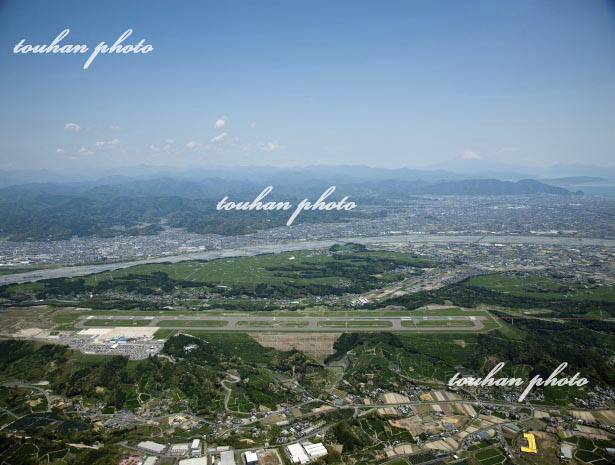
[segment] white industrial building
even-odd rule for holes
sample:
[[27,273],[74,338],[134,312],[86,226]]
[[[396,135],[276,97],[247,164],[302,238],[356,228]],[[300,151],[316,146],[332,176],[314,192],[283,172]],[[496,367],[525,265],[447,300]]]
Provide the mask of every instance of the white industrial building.
[[148,456],[143,463],[143,465],[155,465],[155,464],[158,459],[158,457],[154,456]]
[[191,444],[190,447],[190,451],[191,455],[200,455],[201,453],[201,446],[200,439],[194,439]]
[[208,465],[208,462],[207,457],[200,457],[196,458],[192,458],[182,459],[179,461],[179,465]]
[[300,444],[291,444],[286,447],[289,456],[293,464],[301,464],[301,465],[309,463],[309,459],[302,445]]
[[309,463],[314,460],[327,455],[327,451],[322,443],[313,444],[308,442],[301,444],[293,444],[286,446],[287,452],[293,464],[299,464],[301,465]]
[[258,465],[259,463],[258,459],[257,454],[251,451],[250,451],[243,453],[243,458],[245,465]]
[[303,443],[303,446],[311,461],[327,455],[327,450],[322,443],[310,444],[312,443]]
[[220,452],[220,458],[219,465],[236,465],[235,459],[234,456],[234,452],[231,450],[226,450],[228,451],[224,451]]
[[157,454],[161,454],[166,449],[166,445],[159,444],[152,441],[144,441],[137,444],[137,447],[147,451],[152,452]]
[[190,445],[186,443],[186,444],[181,443],[183,444],[173,444],[169,450],[168,454],[174,456],[180,456],[187,455],[190,448]]
[[572,447],[571,445],[563,444],[560,449],[561,453],[560,454],[560,458],[564,460],[572,460],[573,456],[572,451]]

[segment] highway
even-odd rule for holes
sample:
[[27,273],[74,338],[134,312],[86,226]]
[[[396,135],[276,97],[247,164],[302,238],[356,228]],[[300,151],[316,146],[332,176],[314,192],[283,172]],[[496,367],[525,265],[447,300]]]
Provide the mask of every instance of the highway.
[[397,235],[366,237],[346,237],[327,240],[305,241],[300,240],[274,244],[260,245],[230,249],[215,250],[113,263],[69,266],[14,274],[0,275],[0,285],[38,281],[42,279],[83,276],[95,273],[126,268],[137,265],[157,263],[175,263],[192,259],[206,260],[263,254],[299,250],[327,248],[335,244],[344,244],[350,242],[365,244],[389,244],[418,242],[449,243],[490,243],[513,244],[534,244],[572,246],[586,246],[615,247],[615,239],[583,238],[539,236],[489,235],[430,235],[416,234],[414,235]]

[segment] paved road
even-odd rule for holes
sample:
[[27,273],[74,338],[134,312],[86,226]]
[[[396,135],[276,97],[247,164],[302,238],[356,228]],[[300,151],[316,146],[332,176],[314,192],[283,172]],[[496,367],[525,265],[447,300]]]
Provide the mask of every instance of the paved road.
[[5,275],[0,275],[0,285],[7,284],[29,282],[52,278],[81,276],[138,265],[156,263],[177,262],[194,259],[206,260],[242,256],[251,256],[259,254],[298,250],[327,248],[335,244],[343,244],[349,242],[354,242],[364,244],[379,244],[412,242],[457,243],[489,243],[557,245],[568,246],[588,246],[615,247],[615,239],[581,238],[535,236],[476,235],[400,235],[369,237],[348,237],[331,240],[305,241],[295,241],[283,243],[191,253],[171,256],[144,259],[118,263],[72,266]]
[[[88,320],[145,320],[150,322],[145,326],[158,328],[161,321],[192,321],[194,325],[160,326],[161,328],[183,330],[194,329],[216,331],[239,331],[243,332],[284,331],[329,332],[420,331],[478,331],[483,329],[486,316],[436,316],[414,317],[303,317],[233,316],[159,316],[155,317],[139,316],[100,316],[84,316],[79,319],[75,326],[83,329],[97,326],[87,324]],[[428,321],[471,321],[473,326],[402,326],[402,321],[411,321],[415,322]],[[383,321],[391,324],[382,327],[362,326],[353,326],[357,324]],[[199,322],[211,322],[214,321],[228,321],[225,326],[209,326],[199,325]],[[240,322],[251,322],[252,326],[237,325]],[[303,322],[308,325],[299,326],[292,323]],[[265,326],[253,326],[261,322]],[[335,323],[340,325],[328,326]],[[268,325],[274,322],[275,326]]]
[[10,387],[20,387],[38,391],[44,395],[46,399],[47,403],[47,408],[46,412],[51,412],[51,399],[49,394],[46,390],[50,387],[47,385],[38,385],[34,383],[28,383],[27,381],[17,380],[13,380],[11,381],[7,381],[0,384],[1,386]]

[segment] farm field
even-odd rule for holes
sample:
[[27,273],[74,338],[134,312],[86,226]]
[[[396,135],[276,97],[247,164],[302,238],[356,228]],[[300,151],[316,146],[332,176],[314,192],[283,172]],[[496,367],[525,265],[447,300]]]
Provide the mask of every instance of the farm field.
[[573,437],[567,439],[567,442],[576,444],[577,448],[574,452],[574,457],[583,463],[587,463],[593,465],[607,465],[611,463],[612,456],[605,451],[606,448],[611,448],[615,447],[615,441],[602,440],[596,439],[591,439],[583,437]]
[[480,450],[474,454],[474,459],[482,465],[498,465],[506,463],[506,459],[504,454],[502,450],[498,448],[489,448]]

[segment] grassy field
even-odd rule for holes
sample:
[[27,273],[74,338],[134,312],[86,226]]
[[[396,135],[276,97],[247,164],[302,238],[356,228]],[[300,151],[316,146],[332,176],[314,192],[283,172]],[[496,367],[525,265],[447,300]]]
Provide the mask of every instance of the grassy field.
[[155,332],[153,337],[156,339],[166,339],[180,332],[180,330],[172,329],[160,329]]
[[[331,259],[325,251],[298,251],[275,254],[271,254],[204,261],[186,261],[173,264],[148,264],[92,275],[86,278],[86,284],[91,284],[110,279],[119,280],[131,275],[150,275],[157,272],[164,272],[173,280],[207,283],[220,286],[249,285],[261,283],[272,284],[283,284],[286,279],[275,275],[269,268],[301,263],[321,264]],[[313,282],[323,282],[334,284],[335,280],[324,278],[314,278]]]
[[571,282],[546,276],[515,277],[502,274],[488,274],[469,278],[464,284],[471,286],[476,286],[520,297],[530,297],[540,299],[564,299],[584,301],[615,301],[615,286],[600,286],[586,282],[582,283]]
[[134,319],[135,320],[125,319],[91,319],[83,321],[84,326],[91,326],[95,327],[106,326],[144,326],[148,326],[151,322],[150,320]]
[[497,465],[506,463],[506,459],[503,451],[498,448],[487,448],[489,449],[484,449],[477,452],[474,455],[475,460],[482,465]]
[[574,453],[574,457],[578,460],[584,463],[589,463],[593,465],[605,465],[609,464],[612,457],[607,454],[604,449],[607,448],[611,448],[615,447],[615,441],[599,440],[594,440],[582,437],[574,437],[566,439],[566,442],[577,443],[577,448]]
[[318,322],[318,326],[321,327],[346,328],[352,328],[354,327],[359,328],[376,328],[391,327],[393,323],[389,321],[367,320],[362,320],[354,321],[350,321],[322,321]]
[[275,327],[303,327],[308,325],[308,321],[239,321],[236,326],[253,327],[268,327],[272,328]]
[[470,327],[474,326],[474,322],[467,320],[418,320],[416,321],[406,320],[401,321],[401,326],[408,327]]
[[178,282],[200,283],[220,289],[229,288],[256,289],[257,286],[269,286],[280,291],[298,286],[324,285],[343,288],[348,285],[348,280],[354,280],[364,273],[366,267],[378,266],[379,278],[372,276],[371,280],[385,283],[401,278],[395,273],[389,275],[385,272],[402,266],[426,267],[431,265],[430,261],[423,257],[395,252],[366,250],[362,251],[344,249],[338,252],[333,252],[326,250],[307,250],[203,261],[195,260],[169,264],[148,264],[91,275],[85,278],[85,286],[92,286],[105,281],[114,280],[114,285],[121,286],[123,281],[141,278],[140,287],[154,288],[158,286],[155,282],[148,282],[147,277],[152,277],[157,273],[164,273],[171,279]]
[[458,307],[443,307],[438,306],[433,308],[421,308],[410,311],[412,312],[407,311],[403,312],[403,316],[410,316],[414,317],[421,316],[475,316],[484,315],[485,311],[469,308],[471,309],[466,309]]
[[186,328],[195,327],[223,327],[228,325],[228,321],[224,320],[160,320],[157,324],[158,327],[188,327]]
[[[433,262],[422,256],[391,251],[371,250],[357,244],[344,246],[337,246],[327,250],[305,250],[209,260],[188,260],[177,263],[160,263],[139,265],[91,275],[85,277],[49,279],[44,282],[11,285],[0,288],[1,296],[23,301],[28,296],[51,301],[70,299],[74,301],[75,295],[94,294],[88,301],[99,308],[120,308],[128,310],[142,307],[157,310],[158,304],[150,303],[141,305],[119,299],[102,297],[104,291],[113,290],[142,295],[162,295],[183,289],[198,288],[200,292],[215,293],[225,297],[245,296],[274,298],[281,297],[294,299],[318,295],[338,295],[363,292],[383,287],[390,283],[400,281],[411,275],[422,274],[420,268],[433,267]],[[249,310],[269,310],[270,303],[257,301],[238,301],[236,307],[244,307]],[[222,308],[229,308],[226,301]],[[194,305],[199,303],[195,298]]]

